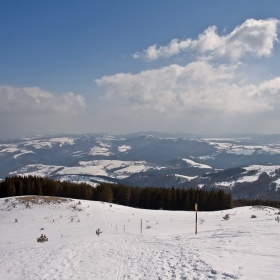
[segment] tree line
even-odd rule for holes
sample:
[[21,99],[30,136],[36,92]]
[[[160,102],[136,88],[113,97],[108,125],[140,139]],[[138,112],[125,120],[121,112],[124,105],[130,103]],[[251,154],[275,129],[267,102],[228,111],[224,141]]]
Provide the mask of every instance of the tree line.
[[49,178],[45,178],[34,176],[22,176],[8,177],[0,183],[0,197],[18,196],[27,195],[35,195],[54,196],[71,198],[78,199],[92,199],[93,189],[90,185],[83,183],[79,184],[66,181],[62,182],[54,180]]
[[117,203],[122,205],[139,208],[150,209],[178,210],[183,210],[188,211],[193,210],[196,202],[199,206],[199,210],[204,211],[210,211],[228,209],[233,207],[233,204],[231,194],[227,193],[222,190],[217,190],[213,189],[209,191],[194,188],[186,189],[163,188],[147,187],[143,188],[105,183],[101,183],[95,190],[95,199],[107,202]]
[[181,210],[189,211],[194,209],[195,203],[198,203],[199,211],[209,211],[229,209],[233,207],[233,203],[231,194],[221,190],[214,189],[210,190],[196,189],[193,188],[187,189],[161,188],[149,187],[144,188],[128,186],[120,184],[101,183],[95,188],[85,183],[80,184],[68,182],[62,182],[50,179],[33,176],[17,176],[6,178],[0,185],[0,197],[28,195],[36,195],[55,196],[79,199],[93,200],[119,204],[132,207],[148,209]]
[[235,207],[250,206],[258,205],[274,207],[275,208],[280,208],[280,201],[263,200],[259,199],[255,199],[251,200],[247,199],[237,199],[239,200],[234,200],[234,205]]

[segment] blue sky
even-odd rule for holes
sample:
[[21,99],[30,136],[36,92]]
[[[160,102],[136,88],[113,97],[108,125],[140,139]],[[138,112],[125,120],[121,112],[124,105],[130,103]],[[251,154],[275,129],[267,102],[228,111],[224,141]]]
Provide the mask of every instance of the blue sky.
[[0,3],[0,101],[0,136],[22,136],[34,134],[106,132],[130,132],[144,130],[203,133],[280,133],[278,106],[280,102],[280,71],[278,66],[280,57],[279,36],[280,2],[276,0],[272,1],[206,1],[70,1],[2,1]]

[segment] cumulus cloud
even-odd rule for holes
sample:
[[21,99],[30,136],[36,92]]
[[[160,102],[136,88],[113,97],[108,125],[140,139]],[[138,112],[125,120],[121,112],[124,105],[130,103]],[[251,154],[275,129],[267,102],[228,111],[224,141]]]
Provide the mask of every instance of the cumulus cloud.
[[74,93],[70,92],[57,96],[49,92],[43,90],[37,87],[33,87],[17,88],[9,86],[0,86],[0,97],[1,101],[0,106],[0,113],[11,114],[17,114],[30,115],[37,114],[53,114],[70,113],[74,114],[81,111],[85,109],[85,102],[84,98],[80,95],[75,95]]
[[199,61],[190,63],[185,66],[180,66],[175,64],[155,70],[147,70],[134,75],[129,73],[121,73],[111,76],[105,76],[100,79],[96,80],[97,84],[105,89],[107,99],[123,100],[124,107],[131,107],[135,110],[149,110],[171,115],[175,112],[196,113],[200,112],[204,114],[208,112],[217,114],[222,111],[231,114],[241,113],[248,114],[258,112],[273,110],[276,103],[280,96],[280,78],[276,78],[269,81],[265,81],[259,84],[246,84],[242,81],[237,79],[239,69],[238,64],[224,65],[220,65],[212,64],[206,61]]
[[102,118],[110,124],[110,129],[116,132],[122,131],[151,130],[167,131],[176,132],[181,131],[197,133],[280,133],[279,122],[280,113],[278,109],[280,105],[280,76],[256,82],[255,79],[246,79],[251,68],[238,63],[222,64],[213,63],[203,60],[190,63],[184,66],[174,64],[163,68],[143,71],[137,74],[125,73],[120,73],[110,76],[105,76],[95,81],[104,92],[104,99],[109,109]]
[[194,40],[188,38],[184,40],[173,39],[168,45],[162,46],[152,45],[142,52],[138,52],[133,55],[134,58],[140,58],[148,61],[163,58],[167,58],[188,51],[194,51],[205,56],[209,59],[224,57],[227,57],[233,60],[237,60],[248,54],[259,57],[272,55],[273,45],[277,40],[277,26],[279,22],[277,19],[270,18],[272,19],[261,20],[249,19],[239,26],[237,26],[230,34],[221,37],[217,32],[217,26],[212,26],[208,28]]

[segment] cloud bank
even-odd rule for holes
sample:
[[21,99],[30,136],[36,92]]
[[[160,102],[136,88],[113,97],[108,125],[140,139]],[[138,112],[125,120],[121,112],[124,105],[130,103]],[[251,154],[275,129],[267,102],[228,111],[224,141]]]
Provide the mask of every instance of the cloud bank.
[[81,116],[85,115],[86,106],[84,97],[70,92],[61,95],[57,95],[43,90],[37,87],[33,87],[17,88],[9,86],[0,86],[0,126],[1,128],[0,135],[7,136],[13,136],[37,134],[56,133],[64,133],[76,131],[79,126]]
[[74,93],[70,92],[57,96],[49,92],[41,90],[40,88],[36,87],[15,88],[10,86],[0,86],[0,97],[1,101],[0,106],[0,113],[11,114],[24,114],[22,115],[31,114],[55,114],[66,113],[75,114],[79,112],[85,108],[85,102],[84,98],[80,95],[75,95]]
[[187,113],[197,112],[210,113],[225,112],[228,114],[242,113],[247,114],[260,112],[274,110],[280,96],[280,78],[277,78],[257,84],[244,84],[242,79],[237,80],[238,72],[238,65],[215,65],[205,61],[198,61],[182,66],[174,64],[160,69],[143,71],[138,74],[133,75],[129,73],[121,73],[111,76],[105,76],[96,81],[99,86],[106,88],[106,99],[121,99],[125,100],[124,107],[132,107],[136,110],[148,109],[167,114],[172,114],[179,111]]
[[180,54],[181,52],[194,51],[202,55],[204,55],[209,59],[224,57],[227,57],[233,60],[238,60],[248,54],[258,57],[266,56],[270,56],[272,52],[274,42],[278,41],[277,36],[277,26],[279,22],[277,19],[270,18],[272,19],[263,20],[247,19],[244,23],[236,27],[230,34],[221,37],[217,32],[217,26],[212,26],[208,28],[201,34],[199,34],[197,39],[195,40],[188,38],[184,40],[173,39],[167,46],[160,46],[154,45],[150,46],[142,52],[138,52],[133,55],[134,58],[140,58],[149,61],[161,58],[168,58],[172,56]]
[[[142,52],[134,54],[134,58],[140,58],[147,61],[170,57],[185,52],[195,52],[199,54],[194,61],[185,65],[172,64],[161,68],[142,71],[136,74],[126,73],[119,73],[109,76],[105,76],[95,80],[98,86],[104,90],[104,96],[107,103],[114,104],[113,108],[116,118],[121,115],[123,120],[129,120],[136,128],[157,130],[208,133],[242,133],[280,133],[277,123],[279,122],[280,114],[278,109],[280,105],[280,76],[261,79],[253,74],[254,66],[251,62],[260,58],[272,56],[275,42],[278,42],[277,33],[278,19],[259,20],[249,19],[226,35],[219,35],[215,26],[207,28],[203,33],[198,35],[196,40],[188,39],[180,41],[176,39],[172,40],[167,46],[151,46]],[[246,56],[251,56],[252,60],[245,64],[241,60]]]

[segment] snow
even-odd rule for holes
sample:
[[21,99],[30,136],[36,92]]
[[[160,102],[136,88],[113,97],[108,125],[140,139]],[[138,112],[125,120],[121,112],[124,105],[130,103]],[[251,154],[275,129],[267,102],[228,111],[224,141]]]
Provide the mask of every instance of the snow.
[[279,178],[273,182],[277,183],[276,184],[276,190],[279,190],[280,188],[280,178]]
[[234,148],[230,149],[232,150],[227,151],[227,153],[239,155],[251,155],[256,151],[253,149],[251,149],[247,147],[236,147]]
[[235,182],[236,181],[231,181],[229,182],[217,182],[214,184],[218,187],[220,186],[223,187],[227,187],[232,188],[234,186]]
[[16,171],[10,172],[9,175],[14,176],[26,176],[30,175],[35,176],[46,177],[50,175],[52,173],[56,172],[64,167],[62,166],[51,165],[35,164],[30,164],[32,165],[27,165],[20,169]]
[[131,149],[131,147],[126,145],[121,145],[123,146],[118,146],[118,151],[121,152],[126,152]]
[[100,147],[96,146],[92,148],[91,149],[89,154],[95,156],[109,156],[114,154],[108,151],[110,150],[106,147]]
[[44,140],[31,140],[24,142],[24,146],[32,146],[36,149],[48,148],[52,148],[55,144],[59,144],[60,148],[61,147],[64,145],[74,145],[74,139],[72,138],[63,137],[59,138],[52,138]]
[[186,181],[190,181],[198,177],[199,176],[188,176],[176,174],[174,174],[175,176],[181,178],[186,179]]
[[104,169],[103,171],[103,166],[97,165],[99,166],[81,166],[69,167],[65,167],[61,170],[56,173],[60,175],[71,174],[83,174],[92,175],[107,176],[108,174]]
[[27,154],[31,154],[29,153],[36,154],[32,151],[25,150],[21,150],[21,153],[13,156],[14,159],[16,159],[21,156]]
[[[64,175],[66,176],[61,176],[59,179],[59,181],[66,181],[76,183],[86,183],[94,187],[95,187],[101,183],[105,182],[106,183],[113,183],[110,181],[106,180],[102,178],[92,176],[74,175]],[[95,181],[97,182],[93,182],[93,180]]]
[[104,143],[100,141],[97,141],[98,144],[103,147],[109,148],[112,146],[110,144]]
[[27,165],[15,171],[8,173],[12,176],[18,175],[27,176],[29,175],[46,177],[52,175],[52,176],[57,175],[80,175],[103,176],[107,176],[113,178],[125,178],[136,172],[141,172],[146,171],[150,169],[154,169],[159,167],[157,165],[144,161],[131,161],[109,160],[95,160],[91,161],[80,161],[78,166],[69,167],[63,166],[48,165],[38,164]]
[[216,153],[215,155],[211,155],[201,156],[197,157],[197,159],[205,161],[210,159],[212,160],[216,159],[215,158]]
[[[267,207],[242,207],[229,210],[212,212],[198,212],[198,234],[194,235],[194,212],[136,209],[112,204],[82,200],[80,206],[77,200],[58,199],[27,197],[25,199],[17,198],[0,199],[0,279],[142,279],[278,279],[280,274],[280,224],[275,221],[276,214],[279,210]],[[42,243],[37,243],[37,238],[44,233],[48,238],[48,242]],[[98,227],[104,232],[98,237],[95,233]],[[226,214],[230,214],[230,218],[227,222],[221,218]],[[142,218],[144,232],[140,233],[140,222]],[[251,215],[257,215],[256,219],[251,219]]]
[[7,147],[1,150],[0,149],[0,153],[19,153],[15,155],[14,154],[13,158],[16,159],[21,156],[25,154],[34,153],[33,151],[17,148],[17,146],[15,145],[0,145],[1,148],[1,146],[3,147]]
[[195,161],[188,159],[183,159],[185,158],[181,159],[194,167],[199,168],[212,169],[212,167],[208,165],[195,162]]
[[246,171],[256,170],[256,173],[253,175],[248,176],[244,176],[238,179],[237,182],[241,183],[244,182],[252,182],[258,180],[259,175],[264,172],[265,172],[270,176],[274,176],[275,174],[275,170],[280,168],[280,165],[272,165],[268,166],[264,165],[251,165],[247,167],[245,167],[243,168],[247,170]]
[[14,153],[22,151],[21,150],[15,147],[10,147],[0,150],[0,153]]
[[[142,172],[157,167],[156,165],[145,161],[132,161],[110,160],[94,160],[92,161],[81,161],[78,163],[82,166],[98,166],[103,169],[107,172],[108,176],[116,178],[125,178],[136,172]],[[94,174],[92,175],[96,175],[98,174]]]
[[[220,152],[226,152],[230,154],[243,155],[251,155],[255,153],[258,154],[272,154],[270,155],[280,154],[280,149],[279,145],[275,144],[276,145],[242,145],[234,143],[221,142],[217,142],[205,139],[208,144],[212,145]],[[219,139],[219,141],[222,141],[224,139]],[[239,142],[237,141],[235,140],[235,142]]]

